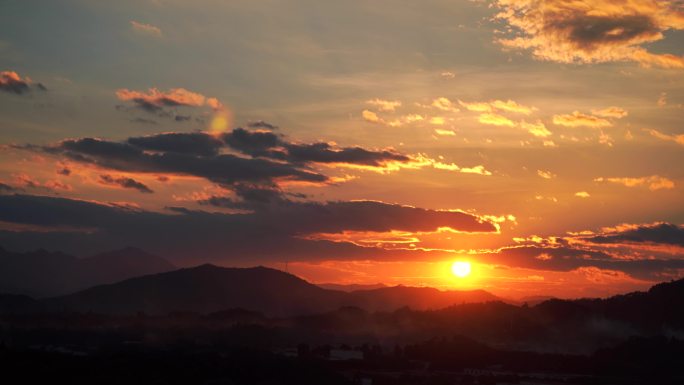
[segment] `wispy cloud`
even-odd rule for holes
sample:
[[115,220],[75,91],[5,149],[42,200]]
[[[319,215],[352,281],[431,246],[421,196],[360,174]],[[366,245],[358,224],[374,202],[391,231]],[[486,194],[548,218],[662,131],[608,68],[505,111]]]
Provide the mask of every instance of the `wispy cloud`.
[[150,24],[138,22],[131,19],[130,24],[132,29],[137,32],[143,34],[156,37],[162,37],[162,32],[160,28],[156,26]]
[[654,191],[665,189],[671,189],[675,188],[675,182],[667,178],[656,175],[640,177],[618,177],[606,178],[600,177],[593,180],[597,182],[606,182],[618,184],[628,187],[637,187],[644,186],[649,188],[649,190]]
[[553,115],[553,124],[569,127],[582,127],[603,128],[612,126],[612,124],[609,120],[592,115],[585,114],[575,110],[572,114]]

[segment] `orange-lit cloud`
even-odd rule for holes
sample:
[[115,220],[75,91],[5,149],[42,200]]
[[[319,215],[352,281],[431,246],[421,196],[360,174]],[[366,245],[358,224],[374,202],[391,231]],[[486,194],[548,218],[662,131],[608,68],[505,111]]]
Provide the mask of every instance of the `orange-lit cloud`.
[[113,186],[117,186],[121,188],[128,189],[133,189],[138,191],[142,193],[153,193],[153,191],[146,185],[141,182],[129,177],[121,176],[114,176],[106,174],[100,176],[99,183],[104,185]]
[[572,114],[568,114],[556,115],[553,116],[553,123],[557,125],[568,127],[585,127],[600,128],[613,126],[611,122],[605,119],[595,116],[582,113],[578,111],[574,111]]
[[204,95],[189,91],[183,88],[177,88],[171,89],[167,92],[162,92],[155,88],[151,88],[146,92],[137,91],[126,89],[120,89],[116,91],[117,98],[123,101],[133,101],[142,105],[156,108],[160,108],[166,106],[203,106],[207,98]]
[[551,179],[555,177],[556,177],[556,175],[549,171],[543,170],[537,170],[537,175],[544,179]]
[[[11,71],[0,71],[0,91],[2,91],[19,95],[29,92],[33,83],[29,77],[22,78],[17,72]],[[46,87],[42,83],[37,83],[36,86],[39,90],[46,90]]]
[[364,120],[368,122],[377,124],[385,122],[374,112],[369,110],[363,110],[362,112],[362,116]]
[[661,140],[670,141],[682,145],[684,145],[684,134],[676,135],[672,135],[666,134],[654,129],[646,129],[644,130],[652,135],[652,136]]
[[161,29],[153,25],[145,23],[138,22],[131,19],[130,24],[132,29],[137,32],[157,37],[161,37],[162,33]]
[[526,130],[531,134],[537,137],[545,138],[553,134],[546,128],[544,123],[539,120],[533,123],[529,123],[523,120],[520,124],[521,127]]
[[71,191],[73,190],[72,186],[67,183],[57,180],[49,180],[42,182],[24,173],[18,173],[13,175],[14,181],[16,185],[22,188],[37,189],[43,189],[53,191],[58,190],[67,191]]
[[587,192],[585,191],[575,192],[575,196],[581,198],[589,198],[590,196],[591,195]]
[[491,106],[499,110],[508,112],[517,113],[528,115],[537,109],[536,108],[522,105],[510,99],[506,101],[496,100],[490,102]]
[[459,110],[452,101],[447,98],[443,97],[440,97],[432,101],[431,106],[433,107],[440,110],[450,112],[458,112]]
[[501,115],[494,113],[483,113],[479,115],[478,119],[479,123],[491,125],[500,126],[514,127],[515,123],[511,120]]
[[527,106],[521,104],[509,99],[505,101],[497,99],[485,102],[466,102],[459,100],[460,105],[469,111],[473,112],[490,113],[496,111],[498,111],[528,115],[537,110],[535,107]]
[[606,182],[618,184],[628,187],[637,187],[644,186],[648,187],[650,191],[655,191],[663,189],[671,189],[675,188],[675,183],[671,180],[667,178],[656,175],[641,177],[605,178],[601,177],[593,180],[597,182]]
[[377,98],[370,100],[366,101],[366,103],[372,105],[376,107],[381,111],[394,111],[402,105],[402,102],[397,100],[385,100]]
[[591,111],[593,115],[606,118],[612,118],[619,119],[624,117],[628,115],[628,111],[622,108],[613,106],[602,109],[596,109]]
[[445,123],[446,122],[444,117],[432,117],[430,120],[430,124],[437,125],[444,125]]
[[456,134],[454,131],[450,130],[440,129],[438,128],[433,131],[438,135],[443,136],[455,136]]
[[491,105],[487,102],[464,102],[460,100],[459,99],[459,104],[463,107],[472,112],[492,112],[493,109]]
[[675,0],[596,0],[576,1],[554,0],[497,0],[495,4],[501,11],[495,18],[503,21],[513,28],[513,32],[507,37],[497,40],[504,48],[530,50],[536,59],[566,63],[588,63],[629,61],[636,62],[646,67],[684,68],[684,58],[668,53],[654,53],[647,50],[646,45],[663,39],[666,31],[684,29],[684,23],[681,8],[681,3]]

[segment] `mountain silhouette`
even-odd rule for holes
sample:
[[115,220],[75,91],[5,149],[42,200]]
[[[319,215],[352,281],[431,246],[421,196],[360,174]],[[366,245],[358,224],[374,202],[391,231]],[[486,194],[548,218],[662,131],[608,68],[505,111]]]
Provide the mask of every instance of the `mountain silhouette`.
[[324,283],[320,283],[316,285],[325,289],[342,291],[349,292],[357,291],[362,290],[370,290],[388,287],[388,286],[382,283],[372,284],[346,284]]
[[167,314],[171,312],[194,312],[206,314],[234,308],[239,308],[261,312],[270,316],[285,316],[318,313],[333,310],[343,306],[358,306],[370,311],[391,310],[406,306],[418,309],[435,309],[460,303],[496,300],[495,296],[483,291],[461,292],[444,292],[430,288],[416,288],[399,286],[379,289],[348,292],[324,289],[288,273],[266,267],[244,268],[226,268],[207,264],[201,266],[129,279],[115,284],[97,286],[77,293],[43,301],[52,309],[87,311],[109,314],[130,314],[138,312],[153,314]]
[[36,251],[23,253],[13,253],[0,248],[0,292],[7,293],[28,295],[34,297],[49,297],[71,293],[97,285],[117,282],[132,277],[174,270],[174,266],[162,258],[132,247],[99,254],[85,258],[80,258],[60,252],[51,252],[41,249]]

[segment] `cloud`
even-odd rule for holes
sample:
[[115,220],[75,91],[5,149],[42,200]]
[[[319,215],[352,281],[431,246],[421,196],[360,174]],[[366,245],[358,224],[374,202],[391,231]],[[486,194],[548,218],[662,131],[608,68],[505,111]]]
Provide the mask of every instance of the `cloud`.
[[432,117],[429,122],[434,125],[444,125],[445,123],[446,122],[444,117]]
[[463,107],[472,112],[489,113],[496,111],[529,115],[538,109],[536,107],[526,106],[509,99],[505,101],[496,99],[484,102],[464,102],[459,99],[459,104]]
[[464,102],[460,100],[459,99],[459,104],[467,110],[473,112],[491,112],[494,110],[493,109],[490,103],[486,102]]
[[675,188],[675,183],[671,180],[667,178],[656,175],[651,175],[653,176],[639,177],[606,178],[600,177],[593,180],[597,182],[606,182],[624,185],[627,187],[634,187],[647,186],[651,191],[655,191],[663,189],[671,189]]
[[156,37],[162,37],[162,33],[161,29],[153,25],[139,22],[132,20],[131,19],[130,24],[132,29],[137,32],[140,33]]
[[589,198],[591,195],[587,192],[585,191],[575,192],[575,196],[581,198]]
[[[237,128],[231,131],[214,135],[203,132],[180,133],[170,132],[138,137],[132,137],[120,142],[94,138],[67,139],[49,146],[37,146],[27,145],[19,148],[65,157],[71,161],[85,164],[105,170],[129,173],[142,173],[192,176],[205,179],[229,189],[240,183],[250,183],[270,185],[297,182],[319,185],[333,183],[340,179],[327,176],[321,172],[321,168],[351,168],[386,173],[403,169],[419,169],[427,167],[446,170],[466,172],[456,165],[443,163],[422,154],[404,154],[392,148],[378,149],[369,149],[358,146],[340,147],[334,144],[324,142],[302,143],[289,141],[285,137],[266,130],[251,130]],[[491,175],[481,165],[482,175]]]
[[367,104],[372,105],[376,107],[381,111],[394,111],[403,104],[402,103],[401,101],[392,101],[380,99],[376,98],[371,100],[366,101]]
[[491,176],[492,174],[490,171],[486,170],[484,166],[480,165],[479,165],[469,168],[460,168],[460,172],[470,174],[476,174],[488,176]]
[[487,263],[495,263],[512,267],[548,271],[569,272],[584,268],[594,268],[603,270],[620,271],[638,279],[661,280],[680,276],[679,270],[684,269],[684,260],[678,259],[648,259],[630,260],[620,259],[604,252],[561,246],[556,247],[533,245],[524,245],[502,248],[489,254],[480,254],[477,259]]
[[[115,142],[92,138],[82,138],[65,140],[54,146],[43,148],[49,153],[65,156],[73,161],[91,165],[106,169],[126,172],[187,175],[204,178],[218,184],[229,186],[237,182],[247,181],[256,182],[270,182],[275,179],[281,179],[319,183],[328,182],[328,176],[293,165],[257,158],[245,158],[230,154],[218,154],[210,156],[197,156],[197,143],[191,143],[187,149],[172,147],[175,152],[152,152],[127,142]],[[166,135],[159,142],[149,137],[142,141],[144,145],[167,146],[176,146],[178,137]]]
[[588,237],[587,240],[594,243],[605,244],[627,243],[644,244],[659,244],[672,245],[684,247],[684,226],[661,222],[650,224],[625,224],[612,228],[604,229],[603,234]]
[[365,121],[372,123],[379,124],[384,123],[384,122],[375,112],[368,110],[363,110],[362,112],[362,116]]
[[666,134],[654,129],[644,129],[645,131],[650,133],[652,136],[661,140],[670,141],[682,145],[684,145],[684,134],[676,135],[672,135]]
[[120,89],[116,91],[117,98],[122,101],[132,102],[134,106],[147,112],[158,114],[168,107],[195,107],[208,106],[215,110],[223,108],[222,104],[216,98],[210,98],[198,93],[192,92],[183,88],[173,88],[166,92],[159,91],[157,88],[150,88],[147,92],[124,89]]
[[526,115],[530,115],[537,108],[522,105],[510,99],[506,101],[496,100],[490,102],[491,106],[498,110],[515,113],[518,113]]
[[593,115],[606,118],[612,118],[619,119],[624,117],[628,115],[628,111],[616,106],[612,106],[603,109],[593,110],[591,111]]
[[454,132],[455,131],[436,128],[434,131],[437,135],[444,136],[454,136],[457,134]]
[[515,123],[511,120],[501,115],[493,113],[484,113],[479,115],[478,120],[480,123],[485,124],[499,126],[503,126],[514,127]]
[[529,123],[523,120],[520,124],[521,127],[526,130],[531,134],[537,137],[545,138],[553,134],[546,128],[544,123],[538,120],[534,123]]
[[[251,213],[227,214],[177,209],[169,213],[153,212],[119,205],[31,195],[0,195],[0,221],[12,224],[40,226],[66,226],[93,231],[76,233],[0,232],[0,241],[4,244],[22,244],[31,247],[41,246],[66,250],[77,248],[82,251],[89,247],[104,249],[121,244],[132,244],[175,259],[184,259],[188,264],[193,258],[224,263],[295,260],[390,260],[434,258],[434,253],[419,251],[386,250],[374,247],[360,247],[350,243],[305,239],[306,235],[320,232],[339,233],[346,231],[367,231],[386,232],[396,230],[413,232],[434,231],[443,226],[462,232],[497,232],[497,226],[477,216],[459,211],[431,210],[373,201],[299,202],[280,200],[273,204],[265,204]],[[242,195],[256,194],[264,195],[264,191],[250,191]],[[265,191],[265,202],[273,198]],[[259,200],[252,196],[251,201]],[[206,204],[221,203],[217,201]]]
[[584,127],[601,128],[613,126],[611,122],[605,119],[596,116],[580,113],[579,111],[575,111],[571,114],[553,115],[553,123],[557,125],[568,127]]
[[251,122],[246,123],[248,128],[259,129],[264,129],[273,131],[278,129],[279,127],[276,125],[261,120],[257,121]]
[[60,190],[65,191],[71,191],[73,190],[72,186],[66,183],[62,182],[58,180],[49,180],[42,182],[38,180],[33,178],[27,174],[23,173],[13,174],[15,184],[16,184],[22,188],[33,189],[39,189],[51,191],[56,191]]
[[[17,95],[21,95],[30,92],[33,85],[32,81],[27,77],[22,79],[20,75],[16,72],[12,71],[0,71],[0,90],[8,93],[12,93]],[[41,83],[36,83],[35,87],[43,91],[48,89]]]
[[551,179],[556,177],[556,175],[549,171],[541,170],[537,170],[537,175],[544,179]]
[[459,112],[459,110],[452,101],[447,98],[443,97],[440,97],[436,99],[431,103],[431,107],[438,109],[442,111],[451,112]]
[[114,177],[110,175],[106,174],[104,175],[100,175],[99,181],[101,184],[117,186],[128,189],[134,189],[142,193],[154,193],[149,187],[142,183],[131,178],[127,177]]
[[656,103],[658,107],[665,107],[667,104],[667,93],[662,91]]
[[684,58],[668,53],[653,53],[647,50],[646,45],[663,39],[666,31],[684,29],[682,18],[681,3],[676,0],[598,0],[576,1],[554,0],[497,0],[495,4],[501,12],[495,17],[512,27],[509,36],[497,40],[502,46],[508,49],[530,50],[535,59],[565,63],[594,63],[628,61],[636,62],[645,67],[684,68]]
[[219,150],[224,144],[221,140],[213,136],[198,132],[192,133],[176,133],[172,132],[152,135],[141,137],[132,137],[127,139],[127,143],[139,148],[152,151],[192,154],[200,156],[212,156],[217,155]]

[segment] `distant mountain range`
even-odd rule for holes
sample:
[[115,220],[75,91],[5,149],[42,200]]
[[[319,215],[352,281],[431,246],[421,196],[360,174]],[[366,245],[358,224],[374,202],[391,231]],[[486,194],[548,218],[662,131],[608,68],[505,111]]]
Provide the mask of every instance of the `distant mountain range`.
[[457,304],[500,300],[495,296],[482,290],[466,291],[440,291],[436,289],[399,286],[349,292],[324,289],[285,272],[264,267],[246,268],[225,268],[207,264],[201,266],[129,279],[115,284],[97,286],[80,292],[43,301],[48,308],[81,311],[89,311],[108,314],[133,314],[137,312],[152,314],[166,314],[172,312],[195,312],[205,314],[233,308],[240,308],[261,312],[270,316],[289,316],[325,312],[345,306],[354,306],[373,311],[390,311],[406,306],[416,309],[437,309]]
[[[236,314],[252,319],[289,318],[308,325],[306,329],[323,328],[345,333],[345,327],[356,332],[397,334],[417,333],[426,336],[432,333],[478,335],[484,339],[520,341],[530,338],[536,341],[563,339],[568,345],[576,342],[584,346],[604,340],[616,340],[635,333],[684,335],[684,279],[655,285],[648,292],[638,292],[601,299],[566,300],[533,298],[521,307],[482,290],[464,291],[441,291],[433,288],[400,286],[372,288],[358,287],[337,287],[345,290],[333,290],[315,285],[288,273],[264,267],[244,268],[229,268],[207,265],[175,270],[168,262],[139,250],[131,248],[81,259],[59,253],[37,252],[21,254],[0,252],[0,282],[3,287],[23,288],[20,290],[7,290],[0,298],[0,313],[47,312],[91,312],[114,315],[138,314],[163,315],[181,312],[204,314],[218,314],[218,318],[232,317]],[[21,294],[73,291],[94,284],[95,286],[68,294],[37,300]]]
[[138,276],[170,271],[177,267],[160,257],[150,254],[138,249],[131,247],[100,254],[85,258],[80,258],[59,252],[51,252],[44,250],[40,250],[24,253],[13,253],[0,248],[0,293],[24,294],[34,297],[44,297],[68,294],[97,285],[112,283]]
[[369,290],[382,288],[389,287],[386,285],[381,283],[373,284],[346,284],[324,283],[320,283],[316,285],[325,289],[342,291],[349,292],[357,291],[362,290]]

